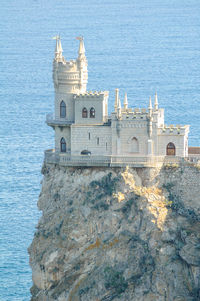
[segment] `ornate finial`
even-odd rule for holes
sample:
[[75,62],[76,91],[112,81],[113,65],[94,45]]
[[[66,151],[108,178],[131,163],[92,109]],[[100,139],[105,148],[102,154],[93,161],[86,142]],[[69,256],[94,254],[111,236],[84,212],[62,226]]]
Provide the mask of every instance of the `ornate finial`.
[[157,92],[155,94],[155,99],[154,108],[157,112],[158,108],[158,105]]
[[60,39],[60,36],[58,35],[55,36],[51,39],[58,40]]
[[76,37],[76,39],[81,41],[82,40],[84,39],[83,36],[78,36],[80,37]]
[[124,104],[124,109],[127,110],[128,106],[127,93],[125,91]]

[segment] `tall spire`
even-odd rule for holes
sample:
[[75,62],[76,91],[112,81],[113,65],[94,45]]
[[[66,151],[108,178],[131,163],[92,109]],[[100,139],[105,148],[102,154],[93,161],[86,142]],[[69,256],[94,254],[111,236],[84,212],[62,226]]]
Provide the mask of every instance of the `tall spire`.
[[77,66],[79,70],[79,89],[81,93],[84,93],[86,90],[87,80],[88,76],[87,67],[87,60],[85,54],[85,49],[83,39],[83,37],[76,37],[76,39],[80,41],[79,46],[77,62]]
[[151,138],[152,134],[152,106],[151,97],[150,95],[149,102],[149,108],[148,106],[149,114],[149,119],[148,126],[149,134],[149,138]]
[[58,44],[59,48],[59,51],[62,55],[63,49],[62,50],[61,40],[59,36],[59,46]]
[[157,92],[155,94],[155,99],[154,108],[157,112],[158,108],[158,105]]
[[121,103],[120,99],[118,99],[118,103],[117,112],[117,117],[120,118],[121,116]]
[[[117,114],[118,120],[121,116],[121,102],[118,94],[118,99],[117,110]],[[118,91],[119,93],[119,90]]]
[[152,116],[152,106],[151,97],[150,95],[149,101],[149,105],[148,109],[149,111],[149,115]]
[[56,43],[55,52],[55,60],[58,56],[59,52],[59,36],[56,36],[52,38],[55,39],[56,39]]
[[119,97],[118,99],[118,109],[122,110],[121,109],[121,102]]
[[115,112],[117,112],[118,104],[119,94],[119,90],[117,87],[115,90],[115,102],[114,109],[115,107]]
[[78,53],[80,58],[80,56],[85,56],[85,51],[84,40],[83,42],[84,38],[81,36],[76,38],[77,39],[80,41]]
[[56,39],[55,55],[55,60],[60,61],[58,60],[62,60],[62,53],[63,51],[61,43],[60,36],[56,35],[58,36],[53,37],[53,39]]
[[127,110],[128,108],[128,102],[127,97],[127,93],[125,93],[124,102],[124,109]]

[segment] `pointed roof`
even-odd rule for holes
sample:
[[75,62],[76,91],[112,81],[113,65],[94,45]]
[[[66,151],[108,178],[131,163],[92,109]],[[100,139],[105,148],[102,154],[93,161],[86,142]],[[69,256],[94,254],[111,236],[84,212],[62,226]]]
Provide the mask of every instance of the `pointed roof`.
[[63,49],[62,50],[61,40],[59,35],[56,36],[52,38],[55,39],[56,39],[55,55],[55,60],[57,61],[61,59],[62,59],[62,55]]
[[149,102],[149,108],[148,106],[149,110],[151,109],[152,111],[152,106],[151,97],[150,95]]
[[80,55],[78,56],[83,55],[85,54],[85,50],[84,41],[83,42],[84,38],[81,36],[80,37],[76,37],[76,39],[78,39],[80,41],[78,53]]
[[59,52],[61,52],[62,54],[63,51],[61,43],[60,35],[59,37],[59,41],[58,46]]
[[121,109],[121,102],[119,97],[118,100],[118,109]]
[[155,94],[155,101],[154,106],[155,110],[158,110],[158,105],[157,92]]
[[58,54],[59,52],[59,36],[56,36],[52,38],[55,39],[56,39],[56,45],[55,50],[55,54]]
[[152,106],[151,97],[150,95],[149,102],[149,108],[148,106],[149,113],[150,118],[152,115]]
[[117,111],[118,105],[119,91],[119,90],[117,87],[115,90],[115,106],[114,104],[115,111]]
[[118,102],[117,113],[117,117],[120,118],[121,116],[121,102],[119,96],[118,98]]

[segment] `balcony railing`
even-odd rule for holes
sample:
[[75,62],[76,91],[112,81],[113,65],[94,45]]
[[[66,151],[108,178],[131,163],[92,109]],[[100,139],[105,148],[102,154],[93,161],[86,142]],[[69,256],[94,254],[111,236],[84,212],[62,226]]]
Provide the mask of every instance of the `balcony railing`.
[[56,118],[54,114],[50,113],[46,115],[46,123],[49,125],[69,125],[73,123],[73,121],[70,121],[63,118]]
[[129,165],[134,167],[151,167],[164,164],[178,164],[180,163],[187,164],[189,163],[196,164],[200,163],[199,158],[192,158],[188,157],[186,158],[174,156],[153,156],[148,157],[118,156],[104,156],[98,155],[100,156],[88,155],[72,155],[69,153],[57,153],[54,149],[50,149],[45,151],[45,163],[51,163],[69,166],[106,166],[117,167]]

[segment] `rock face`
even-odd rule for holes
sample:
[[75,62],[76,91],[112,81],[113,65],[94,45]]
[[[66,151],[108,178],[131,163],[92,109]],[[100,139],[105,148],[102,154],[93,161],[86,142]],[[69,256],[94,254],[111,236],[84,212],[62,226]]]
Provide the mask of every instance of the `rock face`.
[[75,168],[44,164],[43,169],[44,179],[38,205],[43,214],[39,222],[35,236],[29,250],[33,278],[32,301],[49,301],[53,300],[62,301],[106,301],[113,300],[148,301],[163,300],[178,301],[191,301],[200,300],[200,198],[199,194],[200,182],[200,172],[198,166],[182,166],[170,165],[164,166],[160,169],[142,168]]

